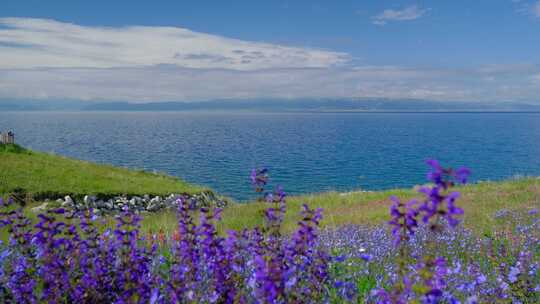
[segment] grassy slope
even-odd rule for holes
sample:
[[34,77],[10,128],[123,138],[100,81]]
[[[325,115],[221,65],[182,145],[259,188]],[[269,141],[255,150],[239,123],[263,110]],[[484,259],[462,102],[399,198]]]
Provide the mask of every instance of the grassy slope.
[[76,196],[91,194],[113,195],[124,194],[138,195],[147,194],[163,195],[173,193],[192,193],[199,192],[205,188],[192,185],[173,177],[141,171],[136,171],[105,165],[100,165],[39,152],[25,150],[17,146],[5,145],[0,145],[0,196],[10,193],[16,188],[22,188],[36,197],[49,193],[56,195],[70,194]]
[[[345,224],[380,224],[388,221],[389,197],[393,195],[404,198],[422,197],[411,190],[398,190],[364,193],[356,193],[344,196],[334,192],[296,197],[289,197],[288,202],[288,208],[284,227],[287,232],[294,229],[299,218],[298,214],[303,202],[313,207],[324,207],[324,218],[322,225],[332,227]],[[499,210],[506,209],[510,210],[540,208],[540,179],[528,178],[528,179],[483,183],[466,186],[458,189],[462,194],[462,198],[457,203],[465,209],[465,225],[481,233],[501,224],[493,215]],[[263,203],[253,203],[249,204],[235,204],[225,209],[222,216],[223,220],[220,226],[221,230],[238,229],[255,226],[262,223],[263,219],[262,210],[269,206]],[[162,229],[169,233],[176,225],[175,215],[171,213],[161,213],[145,217],[143,223],[145,228],[154,231]]]
[[[107,193],[111,194],[126,193],[141,194],[145,193],[162,194],[173,192],[197,192],[203,188],[190,185],[171,177],[95,164],[42,153],[22,150],[8,152],[0,144],[0,195],[7,193],[17,187],[22,187],[34,193],[48,191],[63,193],[85,194],[90,193]],[[412,190],[399,189],[386,191],[343,195],[333,192],[288,198],[288,209],[284,226],[287,232],[295,228],[302,202],[314,207],[321,207],[325,209],[323,225],[331,227],[346,224],[381,224],[388,220],[389,196],[393,195],[406,199],[420,196]],[[465,225],[479,231],[488,230],[499,224],[494,217],[495,212],[501,209],[521,209],[540,208],[540,179],[530,178],[526,179],[474,184],[459,189],[463,195],[457,204],[465,208]],[[262,212],[268,205],[260,203],[233,204],[224,210],[220,230],[248,228],[261,224],[263,220]],[[143,229],[157,231],[162,229],[170,233],[176,225],[176,215],[170,211],[146,216],[143,222]]]

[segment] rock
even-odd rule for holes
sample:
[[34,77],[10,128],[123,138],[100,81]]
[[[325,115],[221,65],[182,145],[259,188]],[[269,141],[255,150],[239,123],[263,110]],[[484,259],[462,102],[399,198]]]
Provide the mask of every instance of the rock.
[[84,204],[87,205],[91,205],[94,201],[93,197],[89,196],[90,195],[85,195],[83,199]]
[[117,197],[114,199],[114,203],[115,209],[124,211],[124,208],[128,208],[129,204],[129,200],[127,198],[123,197]]
[[180,195],[174,194],[170,196],[169,197],[167,203],[169,207],[177,207],[178,205],[178,199],[182,198],[181,197]]
[[64,200],[59,199],[44,206],[35,207],[36,212],[41,212],[45,210],[44,208],[51,208],[55,206],[61,206],[67,209],[71,209],[79,211],[91,208],[100,215],[106,216],[127,210],[131,212],[140,213],[144,213],[155,212],[164,209],[174,209],[178,207],[178,199],[183,198],[188,202],[190,209],[198,209],[202,207],[217,207],[221,208],[226,206],[228,202],[219,198],[213,192],[209,191],[192,195],[170,194],[163,197],[158,196],[152,197],[146,193],[143,197],[136,196],[130,197],[122,196],[118,196],[104,200],[98,200],[95,196],[85,195],[82,201],[78,203],[73,200],[70,196],[66,196]]
[[159,196],[155,196],[157,197],[152,198],[148,204],[146,208],[147,211],[149,211],[153,212],[159,210],[161,207],[161,200]]
[[104,207],[108,209],[108,210],[112,210],[114,207],[114,205],[112,200],[108,200],[108,201],[104,203]]
[[153,203],[149,204],[146,208],[147,211],[152,212],[158,211],[160,208],[160,206],[155,204],[151,204]]
[[65,205],[72,206],[74,205],[74,202],[70,196],[68,195],[69,196],[65,196],[64,201],[67,204]]
[[172,206],[174,202],[174,199],[170,197],[166,197],[168,198],[165,198],[163,202],[165,206]]
[[56,203],[60,204],[61,207],[66,208],[72,208],[74,207],[73,204],[68,203],[68,202],[61,199],[57,199],[56,202]]
[[155,196],[157,197],[152,198],[149,202],[146,208],[146,210],[151,211],[156,211],[160,209],[161,208],[162,202],[161,198],[159,196]]
[[72,208],[75,206],[72,204],[70,204],[67,202],[62,201],[61,206],[61,207],[66,208]]
[[227,201],[219,199],[213,192],[202,192],[202,193],[195,195],[193,195],[190,199],[190,208],[193,209],[197,209],[203,207],[224,207],[228,204]]
[[44,202],[42,205],[32,208],[31,207],[31,211],[37,213],[41,213],[46,211],[48,206],[48,202]]
[[99,200],[95,201],[94,206],[95,204],[95,208],[105,208],[105,202],[102,200]]

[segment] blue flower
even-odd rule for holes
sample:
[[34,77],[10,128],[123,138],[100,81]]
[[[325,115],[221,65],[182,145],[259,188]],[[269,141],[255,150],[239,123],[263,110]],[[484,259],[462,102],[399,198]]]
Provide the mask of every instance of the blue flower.
[[515,267],[511,267],[508,275],[508,279],[511,283],[515,283],[518,279],[518,275],[519,276],[521,272],[519,268]]
[[485,275],[481,274],[476,278],[476,283],[478,284],[482,284],[486,282],[487,279]]
[[371,256],[373,255],[367,254],[361,254],[360,256],[362,260],[366,261],[367,262],[371,261],[373,257]]

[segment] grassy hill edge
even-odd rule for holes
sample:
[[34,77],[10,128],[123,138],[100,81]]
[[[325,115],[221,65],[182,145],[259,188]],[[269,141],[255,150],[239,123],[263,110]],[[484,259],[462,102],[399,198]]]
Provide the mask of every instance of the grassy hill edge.
[[[395,196],[404,200],[423,197],[413,189],[393,189],[384,191],[343,193],[331,192],[287,197],[287,210],[282,228],[286,233],[294,231],[300,218],[299,213],[304,202],[312,208],[323,208],[323,219],[321,223],[322,227],[334,228],[346,225],[381,225],[390,220],[389,209],[391,204],[390,197]],[[535,177],[524,178],[493,182],[483,182],[455,188],[462,195],[456,204],[464,209],[464,225],[476,232],[481,233],[489,232],[507,225],[515,225],[506,217],[498,216],[503,209],[510,213],[517,212],[522,212],[526,213],[534,209],[540,210],[540,179]],[[262,202],[253,202],[245,204],[233,204],[224,209],[222,213],[222,219],[218,226],[221,232],[229,230],[241,230],[245,228],[252,228],[264,222],[264,210],[272,205]],[[172,233],[178,224],[175,212],[162,212],[148,215],[143,218],[143,230],[152,231],[162,230],[167,233]]]
[[[47,195],[72,195],[76,197],[87,194],[116,195],[120,194],[135,195],[163,195],[171,193],[198,193],[210,189],[190,184],[170,176],[103,165],[95,164],[40,152],[31,151],[17,146],[0,146],[0,197],[18,188],[23,188],[35,198]],[[284,230],[291,231],[295,228],[301,206],[305,203],[312,207],[320,207],[324,209],[324,218],[321,224],[326,227],[336,227],[349,224],[372,225],[382,224],[388,220],[389,197],[393,195],[403,199],[421,196],[412,189],[395,189],[386,191],[341,193],[331,192],[289,197],[287,201],[288,208],[284,221]],[[462,194],[457,204],[465,209],[464,223],[468,227],[480,232],[499,226],[503,222],[495,215],[501,210],[515,210],[524,212],[534,209],[540,209],[540,178],[529,177],[495,182],[482,182],[457,188]],[[225,208],[219,228],[222,232],[231,229],[238,230],[262,224],[264,215],[262,211],[270,205],[260,202],[243,204],[233,204]],[[162,230],[170,234],[178,224],[174,212],[160,212],[146,215],[143,220],[143,230],[152,231]]]
[[193,194],[211,190],[205,187],[191,184],[175,177],[138,170],[133,170],[83,161],[46,153],[29,150],[17,145],[0,145],[0,196],[6,196],[15,192],[27,195],[34,200],[52,199],[70,195],[75,199],[79,199],[88,194],[97,196],[101,198],[106,198],[118,195],[138,196],[146,194],[163,196],[173,193]]

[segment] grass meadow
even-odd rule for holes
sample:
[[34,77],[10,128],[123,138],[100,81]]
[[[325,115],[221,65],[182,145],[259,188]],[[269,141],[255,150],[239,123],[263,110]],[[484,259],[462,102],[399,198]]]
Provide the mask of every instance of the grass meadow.
[[163,196],[172,193],[196,193],[205,190],[205,188],[187,183],[177,178],[161,174],[132,170],[78,160],[56,155],[28,150],[16,145],[0,145],[0,195],[5,195],[17,190],[26,192],[33,199],[40,200],[47,198],[58,198],[68,195],[78,198],[88,194],[110,196],[125,194],[130,195],[141,195],[146,194]]
[[355,303],[538,303],[540,296],[540,179],[532,177],[493,182],[465,183],[468,170],[446,170],[435,161],[430,162],[429,184],[407,189],[342,193],[332,192],[288,197],[279,189],[272,195],[262,190],[267,182],[267,174],[254,171],[252,181],[268,201],[232,203],[220,211],[211,209],[192,210],[187,200],[179,199],[179,209],[138,215],[128,212],[95,218],[90,211],[71,215],[63,209],[52,209],[43,214],[35,214],[30,209],[40,203],[40,197],[68,194],[79,197],[85,194],[141,194],[194,193],[204,189],[167,176],[94,164],[26,150],[16,146],[3,146],[1,152],[1,193],[4,198],[22,187],[30,200],[22,209],[5,201],[0,206],[0,302],[35,303]]

